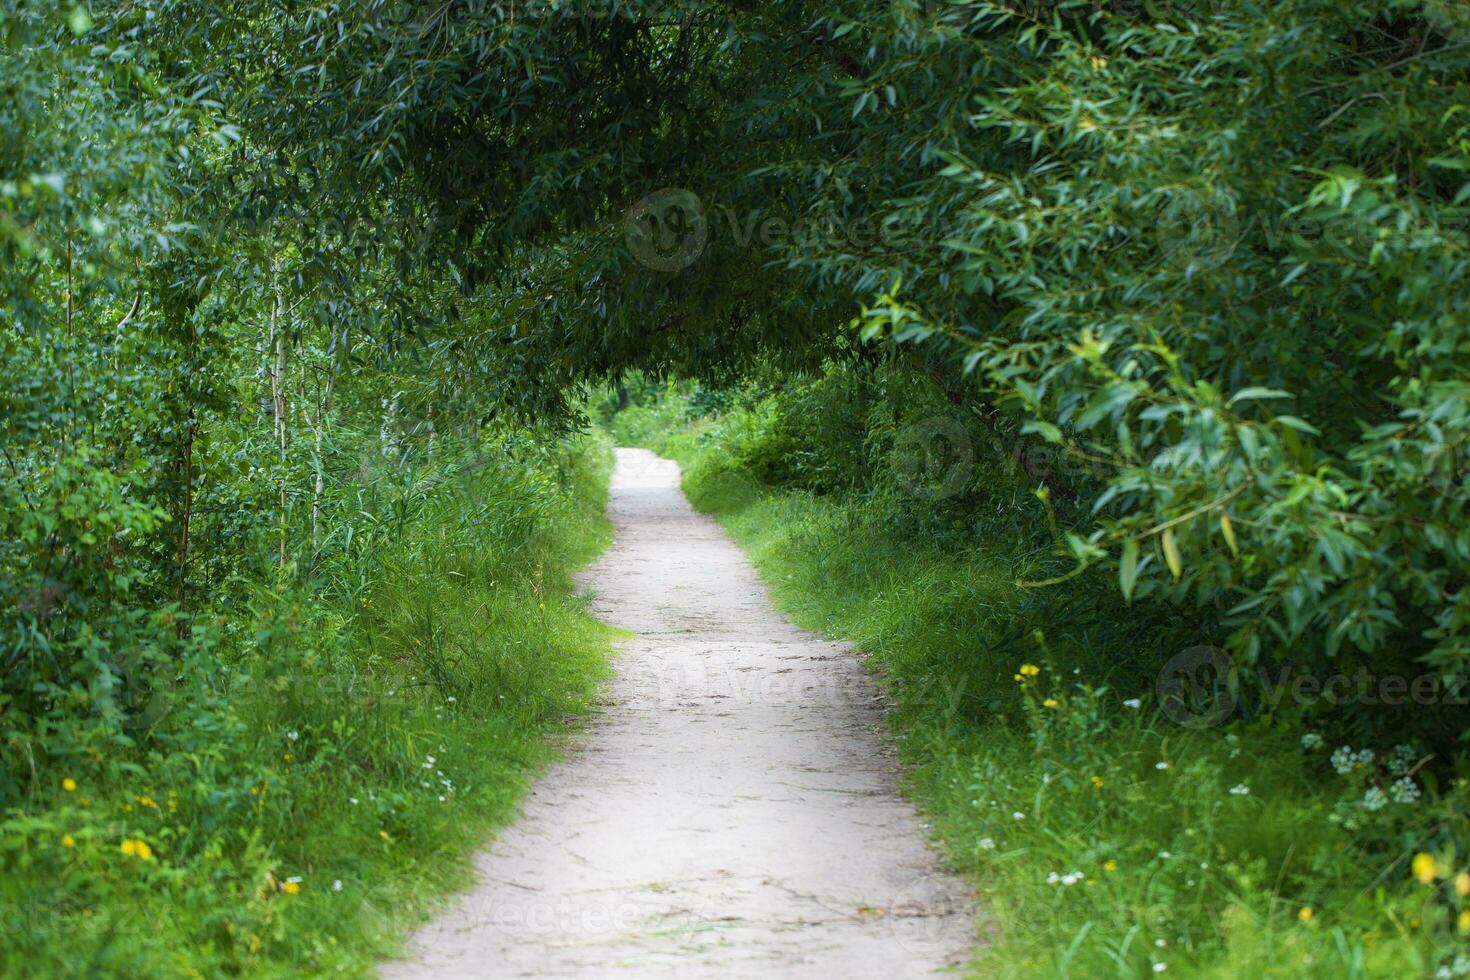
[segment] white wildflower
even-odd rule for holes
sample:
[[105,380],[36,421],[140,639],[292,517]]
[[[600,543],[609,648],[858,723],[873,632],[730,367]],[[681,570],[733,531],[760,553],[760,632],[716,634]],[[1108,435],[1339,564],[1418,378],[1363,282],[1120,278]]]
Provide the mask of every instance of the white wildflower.
[[1315,733],[1305,733],[1301,739],[1301,744],[1304,749],[1310,751],[1321,747],[1324,743],[1323,737],[1319,734]]
[[1250,791],[1249,787],[1244,784],[1238,784],[1229,790],[1229,794],[1240,796],[1249,795]]
[[1422,793],[1412,777],[1406,776],[1395,781],[1390,788],[1389,792],[1394,802],[1406,804],[1416,802]]
[[993,850],[995,847],[995,843],[992,838],[984,837],[978,843],[978,847],[983,850]]
[[1129,698],[1131,699],[1126,699],[1122,702],[1124,706],[1133,709],[1137,709],[1141,707],[1141,700],[1138,698]]

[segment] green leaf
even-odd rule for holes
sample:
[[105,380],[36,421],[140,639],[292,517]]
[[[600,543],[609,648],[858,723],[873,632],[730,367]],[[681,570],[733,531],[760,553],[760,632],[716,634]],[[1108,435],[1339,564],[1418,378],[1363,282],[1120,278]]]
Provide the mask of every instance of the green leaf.
[[1022,424],[1021,431],[1025,433],[1035,433],[1041,435],[1044,440],[1050,443],[1059,444],[1063,442],[1063,437],[1060,429],[1056,426],[1042,420],[1031,419]]
[[1221,512],[1219,522],[1222,534],[1233,555],[1238,557],[1239,553],[1237,541],[1231,520],[1228,514]]
[[1291,398],[1291,394],[1285,391],[1260,387],[1247,387],[1236,393],[1227,404],[1232,406],[1238,402],[1252,400]]
[[1167,565],[1174,579],[1178,581],[1182,575],[1182,562],[1175,537],[1172,528],[1166,528],[1161,534],[1161,543]]
[[1321,435],[1318,429],[1297,416],[1289,415],[1281,415],[1275,417],[1274,421],[1291,429],[1314,435]]
[[1130,538],[1123,543],[1119,569],[1119,585],[1125,600],[1131,601],[1137,577],[1138,567],[1139,547],[1136,539]]

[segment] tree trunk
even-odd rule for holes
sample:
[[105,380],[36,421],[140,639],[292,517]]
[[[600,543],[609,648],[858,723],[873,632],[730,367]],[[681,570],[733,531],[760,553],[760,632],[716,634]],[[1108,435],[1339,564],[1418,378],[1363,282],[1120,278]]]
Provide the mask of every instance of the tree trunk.
[[285,385],[286,357],[286,343],[283,319],[283,301],[278,263],[273,268],[273,298],[270,322],[270,338],[273,361],[270,371],[275,435],[277,444],[279,472],[278,569],[283,575],[287,564],[288,497],[287,478],[288,450],[287,404]]
[[328,349],[328,373],[322,394],[317,404],[313,425],[314,443],[314,465],[315,477],[311,517],[313,552],[314,557],[320,552],[321,544],[320,521],[321,503],[325,488],[323,455],[325,430],[329,420],[334,389],[341,362],[346,355],[349,328],[344,327],[340,337],[334,334]]

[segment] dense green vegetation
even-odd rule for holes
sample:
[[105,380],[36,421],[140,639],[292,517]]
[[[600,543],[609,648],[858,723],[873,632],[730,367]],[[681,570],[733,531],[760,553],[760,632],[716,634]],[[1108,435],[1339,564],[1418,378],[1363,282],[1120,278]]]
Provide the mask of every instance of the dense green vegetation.
[[[1465,286],[1470,198],[1470,19],[1455,0],[783,0],[754,4],[701,0],[236,0],[0,0],[0,890],[25,928],[5,930],[3,963],[108,973],[362,965],[391,929],[378,920],[507,807],[543,736],[586,698],[604,638],[567,597],[566,571],[600,533],[592,508],[601,449],[575,441],[591,385],[697,377],[692,410],[721,416],[690,477],[703,502],[727,510],[802,612],[878,648],[894,684],[940,684],[953,705],[900,712],[929,755],[918,782],[961,854],[984,829],[955,808],[977,778],[1034,791],[1036,755],[1009,757],[980,714],[1057,741],[1055,759],[1149,802],[1164,790],[1087,752],[1171,762],[1175,807],[1071,827],[985,873],[1020,902],[1044,860],[1118,849],[1116,922],[1137,902],[1182,904],[1189,885],[1123,868],[1146,835],[1203,834],[1254,857],[1209,879],[1194,922],[1231,908],[1220,930],[1182,931],[1198,964],[1253,971],[1256,939],[1350,971],[1357,949],[1452,973],[1467,831],[1464,676],[1470,665],[1470,295]],[[1157,709],[1236,726],[1239,759],[1214,730],[1170,730],[1142,714],[1063,733],[1040,691],[1081,719],[1096,687],[1147,693],[1176,652],[1202,649]],[[1080,939],[1070,908],[996,952],[1010,964],[1142,954],[1099,925]],[[1205,813],[1242,758],[1267,768],[1280,813],[1254,814],[1258,792]],[[427,775],[427,755],[456,760],[453,831]],[[831,595],[784,540],[798,533],[828,545]],[[1285,748],[1310,734],[1355,751],[1335,771]],[[1322,909],[1316,924],[1279,923],[1296,902]],[[745,508],[751,479],[781,492]]]
[[603,671],[610,636],[571,596],[570,570],[608,541],[602,506],[609,454],[603,443],[486,420],[490,399],[441,400],[445,375],[422,358],[390,358],[375,333],[385,307],[372,280],[333,278],[307,244],[276,231],[191,226],[219,180],[220,156],[238,137],[203,100],[163,93],[155,54],[115,23],[106,31],[84,15],[4,5],[10,45],[0,56],[0,296],[0,607],[5,608],[0,681],[0,974],[19,976],[199,976],[367,971],[431,897],[466,877],[465,855],[511,815],[531,773],[550,756],[549,738],[585,709]]
[[[0,820],[0,909],[6,929],[0,973],[19,976],[212,976],[258,971],[273,975],[368,970],[375,956],[395,950],[413,916],[446,887],[467,882],[467,856],[494,825],[510,818],[531,774],[552,756],[548,738],[586,710],[606,666],[609,633],[570,596],[569,570],[605,544],[606,448],[597,442],[560,450],[525,445],[513,462],[493,439],[429,462],[381,459],[377,439],[344,440],[328,472],[342,481],[323,520],[333,539],[312,571],[237,584],[234,593],[180,605],[143,550],[157,525],[118,522],[137,549],[117,548],[108,567],[136,579],[100,638],[97,592],[78,579],[42,621],[50,649],[33,650],[32,693],[8,687],[3,720],[6,813]],[[263,506],[257,514],[230,515],[262,538],[256,553],[201,552],[246,574],[250,558],[275,559],[274,512]],[[112,685],[90,657],[63,657],[65,641],[129,654]],[[60,511],[96,488],[54,480],[33,490],[41,515],[52,500]],[[62,531],[79,537],[104,525],[94,509]],[[57,577],[81,557],[56,545]],[[291,547],[310,544],[307,528],[292,528]],[[16,522],[41,519],[22,507],[7,515]],[[118,496],[146,494],[146,485],[123,484]]]
[[[653,393],[607,421],[620,440],[648,444],[685,464],[684,487],[697,508],[713,512],[753,557],[783,609],[802,625],[851,640],[866,652],[886,692],[912,790],[954,866],[974,874],[983,898],[975,976],[1143,976],[1155,971],[1222,978],[1431,976],[1463,969],[1470,878],[1443,895],[1412,876],[1415,845],[1463,822],[1463,795],[1427,800],[1401,782],[1422,756],[1422,746],[1400,742],[1368,760],[1343,747],[1342,718],[1318,717],[1311,728],[1288,696],[1280,717],[1263,718],[1248,703],[1214,727],[1182,726],[1159,702],[1156,673],[1173,653],[1201,642],[1198,627],[1159,602],[1126,605],[1098,574],[1043,591],[1017,586],[1052,567],[1044,509],[1026,505],[1024,470],[1006,457],[991,457],[956,481],[956,493],[942,499],[913,493],[924,463],[894,444],[893,429],[935,410],[938,392],[923,379],[893,368],[869,373],[844,369],[720,395]],[[1379,783],[1388,787],[1381,806],[1363,804]],[[1431,876],[1451,877],[1456,865],[1431,863]]]

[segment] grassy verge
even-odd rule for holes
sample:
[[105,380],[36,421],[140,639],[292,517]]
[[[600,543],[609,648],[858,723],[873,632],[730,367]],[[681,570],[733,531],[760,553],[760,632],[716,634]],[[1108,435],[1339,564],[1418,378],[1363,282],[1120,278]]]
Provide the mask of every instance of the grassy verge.
[[[1431,882],[1412,881],[1402,813],[1364,812],[1364,768],[1329,764],[1332,747],[1259,721],[1199,730],[1179,726],[1156,710],[1152,679],[1127,668],[1145,643],[1188,641],[1169,610],[1080,601],[1105,586],[1087,580],[1047,592],[1015,585],[1035,571],[1035,557],[1000,539],[967,549],[936,547],[901,530],[856,495],[820,495],[766,486],[732,463],[722,439],[741,419],[680,424],[679,412],[631,412],[619,436],[641,440],[684,464],[684,486],[695,507],[714,514],[753,559],[783,610],[801,625],[849,640],[864,652],[892,698],[894,730],[911,773],[910,788],[955,867],[976,877],[982,911],[974,976],[1400,977],[1457,975],[1470,969],[1462,955],[1465,918],[1455,919],[1470,880],[1429,886],[1452,876],[1452,860],[1418,868]],[[1418,814],[1418,824],[1464,819],[1447,812]]]
[[5,914],[0,973],[11,976],[370,975],[376,958],[393,953],[434,897],[468,882],[467,854],[513,815],[530,779],[555,753],[555,736],[585,710],[604,672],[611,636],[572,593],[571,571],[605,547],[612,535],[602,514],[611,455],[605,442],[594,440],[529,461],[466,466],[379,490],[393,499],[363,502],[361,510],[398,517],[365,522],[324,571],[309,600],[262,589],[252,618],[220,619],[220,647],[237,650],[227,671],[200,684],[168,716],[190,721],[150,740],[120,740],[113,751],[88,750],[36,780],[51,790],[0,819],[0,906]]

